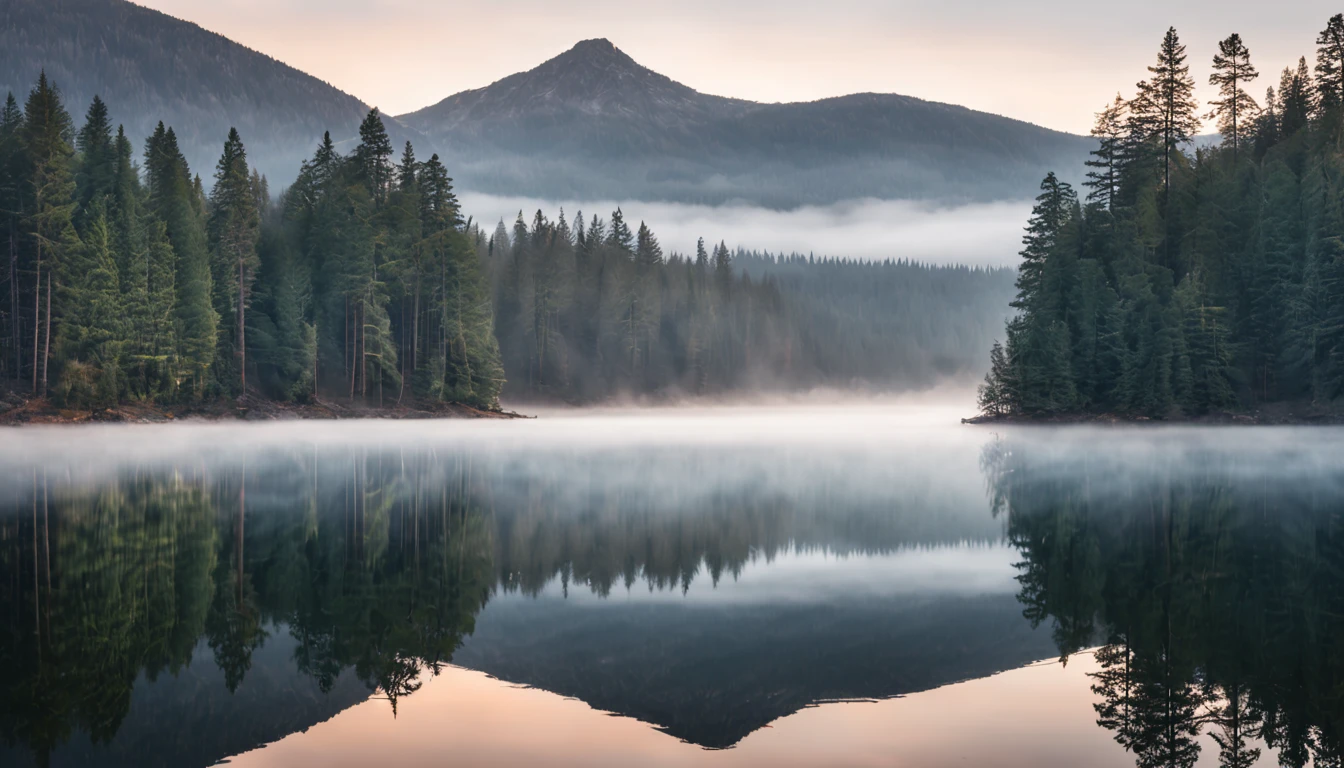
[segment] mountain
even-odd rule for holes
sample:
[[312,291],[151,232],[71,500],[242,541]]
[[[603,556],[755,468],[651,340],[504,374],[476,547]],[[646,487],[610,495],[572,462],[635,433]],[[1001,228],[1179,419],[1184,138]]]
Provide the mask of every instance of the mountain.
[[1091,145],[1089,139],[966,108],[891,94],[858,94],[805,103],[765,104],[704,94],[645,68],[605,39],[584,41],[532,70],[510,76],[487,87],[456,94],[434,105],[398,118],[444,146],[461,186],[479,191],[564,198],[629,198],[711,203],[742,201],[780,207],[866,197],[964,202],[1032,197],[1047,169],[1074,177]]
[[[79,125],[94,94],[108,103],[114,123],[122,123],[137,147],[160,120],[174,129],[193,171],[208,179],[220,154],[229,126],[237,127],[249,151],[250,161],[278,187],[289,183],[328,129],[336,142],[352,140],[370,107],[355,97],[283,63],[185,21],[120,0],[3,0],[0,4],[0,99],[9,90],[21,103],[42,70],[60,87],[66,107]],[[388,118],[385,122],[396,146],[410,138],[427,156],[431,141]]]

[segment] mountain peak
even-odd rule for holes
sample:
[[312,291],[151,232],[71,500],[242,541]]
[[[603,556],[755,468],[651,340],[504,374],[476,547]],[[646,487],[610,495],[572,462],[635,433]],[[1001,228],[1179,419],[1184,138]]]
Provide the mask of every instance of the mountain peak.
[[644,121],[678,122],[688,115],[706,117],[739,108],[746,103],[706,95],[644,67],[605,38],[581,40],[566,51],[525,72],[518,73],[480,89],[459,93],[439,103],[406,116],[410,122],[441,127],[486,116],[492,119],[515,121],[534,118],[553,121],[561,116],[585,115]]
[[579,53],[587,55],[597,55],[615,53],[623,53],[609,40],[605,38],[594,38],[577,42],[569,51],[571,53]]

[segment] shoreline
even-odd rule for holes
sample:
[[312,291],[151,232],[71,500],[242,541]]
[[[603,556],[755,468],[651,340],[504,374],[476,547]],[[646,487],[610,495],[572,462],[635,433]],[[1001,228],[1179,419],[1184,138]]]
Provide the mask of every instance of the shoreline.
[[1162,419],[1140,416],[1135,417],[1116,414],[1068,413],[1037,416],[1002,416],[980,415],[960,419],[963,425],[1057,426],[1082,425],[1124,427],[1130,426],[1344,426],[1344,413],[1319,410],[1298,410],[1291,408],[1271,408],[1263,411],[1248,412],[1222,412],[1206,414],[1202,416]]
[[426,403],[414,402],[382,408],[350,405],[324,400],[307,403],[286,403],[249,397],[176,406],[150,403],[122,403],[102,410],[60,409],[47,399],[21,396],[11,392],[8,396],[0,397],[0,427],[100,424],[148,424],[256,421],[381,419],[396,420],[465,419],[521,419],[536,418],[503,409],[496,411],[477,408],[458,403]]

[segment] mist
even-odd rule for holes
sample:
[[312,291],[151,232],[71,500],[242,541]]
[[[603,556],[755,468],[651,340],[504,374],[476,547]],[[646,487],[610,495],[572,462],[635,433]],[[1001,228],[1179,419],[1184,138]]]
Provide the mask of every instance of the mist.
[[956,264],[985,267],[1016,266],[1023,228],[1032,210],[1030,201],[977,203],[954,206],[915,201],[851,200],[823,206],[811,205],[784,211],[739,203],[716,206],[664,202],[547,200],[533,197],[500,196],[466,191],[459,194],[465,212],[475,218],[488,233],[501,218],[509,227],[521,210],[527,222],[538,209],[552,215],[562,208],[571,222],[580,210],[588,221],[594,213],[605,220],[619,206],[629,222],[645,221],[658,237],[665,252],[694,253],[698,237],[709,243],[726,242],[729,247],[787,253],[795,252],[865,260],[902,259],[937,265]]

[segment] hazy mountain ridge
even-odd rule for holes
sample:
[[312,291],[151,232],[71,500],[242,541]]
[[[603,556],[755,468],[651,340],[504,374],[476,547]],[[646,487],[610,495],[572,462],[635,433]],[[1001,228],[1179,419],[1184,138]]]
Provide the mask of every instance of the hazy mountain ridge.
[[[703,93],[642,66],[606,39],[587,40],[534,68],[386,122],[395,147],[410,139],[422,157],[439,150],[460,188],[496,194],[522,194],[555,199],[634,199],[715,204],[736,201],[779,208],[860,198],[977,201],[1030,198],[1046,170],[1077,171],[1091,143],[1083,138],[960,107],[891,94],[857,94],[794,104],[765,104]],[[369,107],[361,100],[277,60],[186,21],[120,0],[7,0],[0,8],[0,94],[10,89],[21,102],[42,69],[62,90],[67,107],[78,124],[94,94],[101,95],[137,146],[160,120],[174,128],[193,170],[209,178],[229,125],[239,129],[253,163],[279,187],[288,183],[328,129],[337,143],[351,140]]]
[[[277,186],[289,183],[328,129],[337,142],[352,139],[370,107],[359,99],[275,59],[191,23],[121,0],[6,0],[0,4],[0,98],[10,90],[21,103],[42,70],[60,87],[65,105],[78,126],[94,94],[108,103],[114,123],[122,123],[137,148],[160,120],[173,128],[193,171],[209,179],[230,125],[238,128],[248,149],[250,161]],[[410,138],[428,157],[431,141],[390,118],[384,121],[396,144]]]
[[901,95],[864,93],[799,103],[767,104],[704,94],[641,66],[605,39],[585,41],[529,71],[510,76],[484,88],[463,92],[399,118],[447,147],[464,187],[505,195],[521,189],[538,196],[598,196],[708,203],[738,200],[779,207],[866,197],[961,201],[1028,198],[1047,169],[1078,172],[1092,141],[997,115]]

